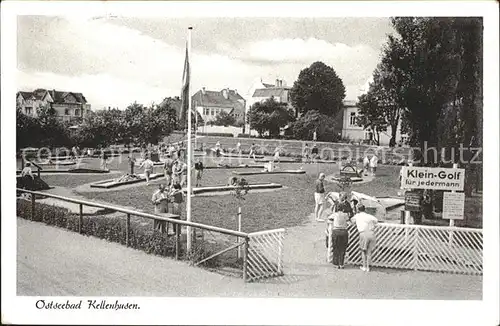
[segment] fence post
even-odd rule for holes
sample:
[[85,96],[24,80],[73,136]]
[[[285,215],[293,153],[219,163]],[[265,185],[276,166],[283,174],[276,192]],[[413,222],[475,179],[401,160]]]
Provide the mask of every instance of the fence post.
[[328,221],[327,238],[327,262],[329,263],[333,263],[333,239],[332,235],[333,231],[333,225],[332,221]]
[[[241,232],[241,207],[238,207],[238,217],[237,215],[238,221],[238,231]],[[241,258],[241,247],[242,246],[238,247],[237,256],[238,259]],[[237,238],[237,243],[241,242],[240,241],[240,239],[238,236]]]
[[249,238],[247,237],[246,236],[244,242],[245,240],[243,255],[243,281],[246,282],[247,282],[247,270],[248,258],[247,260],[248,255],[249,243]]
[[31,196],[31,221],[34,221],[35,217],[35,194],[32,193]]
[[175,259],[178,260],[179,260],[180,252],[181,241],[180,240],[181,229],[181,225],[177,223],[174,224],[175,232]]
[[415,231],[413,249],[413,268],[414,270],[418,270],[418,266],[419,248],[419,228],[417,227],[415,227]]
[[81,235],[83,231],[83,204],[79,204],[79,219],[78,230]]
[[131,218],[130,214],[127,214],[126,221],[126,237],[125,242],[126,240],[126,246],[129,247],[130,245],[130,218]]
[[[453,245],[453,233],[454,233],[451,229],[449,232],[449,246],[452,247]],[[450,219],[449,221],[449,225],[450,227],[454,227],[455,226],[454,219]],[[458,164],[456,163],[454,163],[453,166],[454,169],[456,169],[458,168]],[[457,191],[452,191],[450,192],[454,193]]]
[[283,269],[283,249],[284,235],[284,231],[279,237],[279,245],[278,250],[279,248],[278,266],[278,271],[279,275],[283,275],[284,274]]

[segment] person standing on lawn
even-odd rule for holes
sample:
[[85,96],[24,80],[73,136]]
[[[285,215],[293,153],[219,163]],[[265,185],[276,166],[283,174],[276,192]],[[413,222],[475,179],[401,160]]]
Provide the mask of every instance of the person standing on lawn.
[[101,168],[104,170],[108,170],[107,163],[108,157],[107,153],[103,150],[101,152]]
[[173,187],[176,183],[180,183],[181,173],[181,168],[182,168],[179,160],[178,159],[173,162],[172,171],[172,181],[171,186]]
[[196,183],[195,186],[197,187],[201,187],[201,181],[204,168],[203,163],[200,161],[202,160],[198,158],[197,162],[194,164],[195,176]]
[[255,154],[256,148],[255,143],[251,143],[253,144],[251,145],[249,154],[248,158],[251,158],[253,156],[254,161],[255,159]]
[[128,160],[130,169],[130,175],[133,175],[134,173],[134,168],[136,163],[136,159],[131,155],[133,154],[129,154]]
[[144,161],[143,161],[139,167],[139,169],[144,168],[144,172],[146,180],[146,185],[149,185],[150,176],[153,172],[154,164],[154,162],[150,159],[149,154]]
[[[154,214],[158,215],[162,215],[164,213],[168,213],[168,201],[169,199],[168,194],[165,190],[165,185],[160,184],[158,189],[154,192],[151,200],[154,206]],[[167,222],[154,219],[154,230],[158,230],[162,233],[168,232]]]
[[378,158],[376,154],[374,154],[370,160],[370,165],[371,171],[373,176],[375,176],[378,163]]
[[280,160],[280,155],[281,147],[278,145],[277,145],[274,152],[274,156],[273,161],[277,161],[279,164]]
[[319,151],[316,144],[314,144],[311,151],[311,156],[312,162],[314,162],[315,163],[317,159]]
[[303,156],[302,154],[303,158],[305,164],[310,163],[310,148],[309,148],[307,143],[306,143],[304,148],[303,151]]
[[181,161],[180,163],[179,161],[180,169],[180,183],[181,187],[187,186],[187,172],[188,174],[187,168],[188,170],[187,165],[186,163]]
[[359,233],[359,242],[362,258],[362,265],[360,268],[362,271],[369,272],[370,268],[369,268],[371,257],[372,252],[376,244],[376,239],[374,231],[376,224],[377,226],[378,221],[376,217],[365,212],[365,206],[361,203],[358,207],[358,213],[352,217],[351,221],[355,223]]
[[242,152],[241,151],[241,144],[238,140],[238,142],[236,146],[236,150],[239,156],[241,156]]
[[163,167],[165,180],[166,180],[166,186],[169,187],[171,186],[173,169],[173,161],[171,158],[170,154],[167,154],[164,163]]
[[179,215],[179,219],[182,213],[182,205],[184,201],[184,193],[183,193],[181,185],[179,183],[175,183],[172,190],[169,196],[172,198],[173,206],[173,214]]
[[315,183],[315,191],[314,195],[315,201],[315,220],[319,222],[323,222],[324,220],[320,218],[322,214],[324,209],[325,201],[325,190],[324,183],[325,175],[324,173],[320,173],[318,178]]
[[368,174],[370,166],[370,160],[367,155],[366,155],[363,160],[363,174],[366,176]]

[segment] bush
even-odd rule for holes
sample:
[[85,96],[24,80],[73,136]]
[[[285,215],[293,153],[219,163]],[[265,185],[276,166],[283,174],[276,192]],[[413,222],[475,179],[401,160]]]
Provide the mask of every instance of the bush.
[[233,138],[235,136],[231,133],[213,133],[201,132],[197,132],[197,135],[202,136],[206,136],[223,137],[229,137]]
[[[167,257],[173,257],[175,254],[175,237],[168,237],[164,234],[158,231],[152,230],[151,223],[144,227],[140,224],[132,224],[130,229],[129,242],[129,246],[134,249],[140,250],[150,254]],[[95,215],[90,217],[84,216],[82,228],[82,234],[89,236],[93,236],[108,241],[126,245],[126,221],[125,216],[101,216]],[[34,221],[61,228],[67,229],[74,232],[78,232],[79,216],[68,211],[67,209],[40,203],[36,203]],[[201,242],[198,238],[194,244],[191,253],[185,254],[185,259],[193,262],[197,262],[212,255],[219,250],[218,243],[212,244],[206,241]],[[31,202],[23,199],[17,199],[16,212],[18,217],[29,220],[31,219]],[[228,258],[227,261],[221,261],[221,256],[217,256],[199,265],[208,268],[217,268],[223,265],[234,266],[241,266],[237,264],[232,260]],[[185,247],[181,247],[181,253],[186,253]]]
[[[131,248],[141,250],[147,253],[162,256],[173,256],[175,252],[175,239],[159,232],[138,227],[131,227],[131,231],[129,237],[129,243]],[[82,234],[125,245],[126,233],[125,217],[92,216],[91,218],[85,216],[82,228]],[[46,204],[36,203],[34,221],[41,222],[50,225],[78,232],[78,215],[70,213],[67,209],[61,208]],[[29,220],[31,217],[31,203],[25,200],[19,199],[16,207],[17,216]]]

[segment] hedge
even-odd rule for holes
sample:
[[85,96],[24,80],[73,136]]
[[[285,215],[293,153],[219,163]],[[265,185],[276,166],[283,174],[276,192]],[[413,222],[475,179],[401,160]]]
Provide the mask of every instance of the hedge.
[[229,137],[234,138],[234,135],[231,133],[215,133],[201,132],[197,132],[196,135],[202,136],[206,136],[223,137]]
[[[171,236],[169,237],[159,231],[153,230],[151,222],[146,225],[131,222],[129,241],[129,245],[131,248],[143,251],[147,253],[165,257],[175,257],[175,237]],[[95,215],[84,217],[82,228],[82,235],[92,236],[112,242],[126,245],[126,220],[125,215],[121,217],[117,216]],[[68,211],[67,209],[41,203],[35,203],[35,212],[34,221],[61,228],[67,229],[74,232],[78,232],[78,226],[79,216]],[[181,248],[181,253],[185,259],[198,261],[215,253],[218,248],[206,242],[200,243],[198,239],[190,255],[185,255],[186,251],[184,247]],[[18,199],[16,210],[17,216],[27,220],[31,220],[31,202],[24,199]],[[202,264],[204,267],[215,268],[223,265],[218,256]]]

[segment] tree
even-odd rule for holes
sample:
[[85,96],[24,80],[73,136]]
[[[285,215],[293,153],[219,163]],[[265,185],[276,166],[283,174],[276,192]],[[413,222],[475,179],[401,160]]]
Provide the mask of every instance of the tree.
[[234,126],[236,123],[236,119],[231,115],[225,111],[222,111],[218,114],[217,114],[214,120],[210,122],[212,125],[221,126],[226,126],[224,127],[230,126]]
[[39,128],[39,145],[48,147],[55,146],[67,146],[71,144],[71,141],[69,133],[68,125],[64,125],[63,123],[58,120],[55,109],[49,105],[43,105],[37,108],[37,117]]
[[301,71],[290,92],[291,100],[293,106],[296,110],[296,118],[299,113],[305,114],[309,111],[315,110],[330,117],[335,116],[343,109],[343,101],[345,97],[345,87],[342,81],[333,68],[328,66],[322,62],[315,62],[310,67],[306,68]]
[[312,111],[309,111],[304,115],[300,117],[297,121],[293,123],[292,128],[293,135],[295,139],[307,140],[311,140],[313,132],[316,131],[318,141],[326,141],[333,142],[338,140],[340,138],[336,132],[336,128],[337,120],[333,118],[323,114],[315,110]]
[[[387,46],[391,54],[387,62],[396,73],[396,84],[398,88],[397,104],[404,109],[403,127],[410,133],[410,145],[419,146],[423,150],[426,142],[428,147],[436,147],[439,153],[442,148],[451,152],[451,148],[456,148],[461,144],[467,146],[472,143],[482,146],[482,39],[483,27],[481,18],[405,18],[392,18],[392,23],[398,35],[389,37]],[[470,170],[477,170],[477,167],[466,166],[466,175],[471,175]],[[432,157],[428,164],[435,165],[440,157]],[[449,156],[457,163],[459,151],[455,149],[455,157]]]
[[123,122],[124,126],[124,130],[123,139],[126,144],[140,142],[141,134],[144,130],[146,120],[146,116],[145,107],[141,104],[135,102],[126,107],[124,113]]
[[146,128],[147,133],[146,142],[156,144],[163,137],[170,135],[175,128],[177,123],[176,113],[175,109],[167,104],[163,104],[149,109],[147,112],[148,113],[147,117],[148,119],[147,124],[148,128]]
[[281,128],[294,120],[293,111],[287,107],[286,103],[280,103],[271,98],[261,102],[254,103],[247,114],[247,121],[253,129],[257,131],[261,137],[266,132],[268,132],[270,137],[275,137],[279,136]]
[[19,149],[31,146],[38,147],[40,143],[40,127],[38,119],[28,116],[23,113],[21,109],[18,104],[16,107],[16,149],[20,150]]
[[378,100],[372,93],[368,92],[367,94],[364,94],[359,97],[357,105],[359,109],[358,111],[359,115],[356,122],[360,127],[361,125],[364,129],[368,129],[372,131],[374,137],[373,139],[378,147],[380,144],[380,132],[383,132],[387,130],[387,123],[384,116],[383,107],[379,106]]

